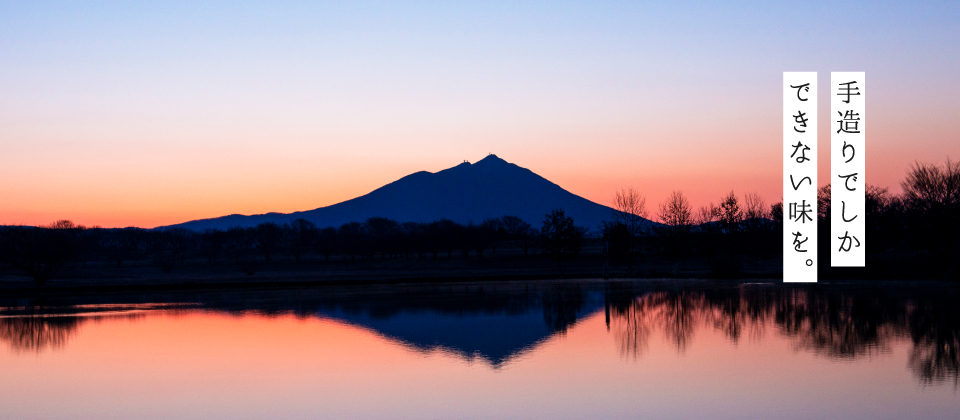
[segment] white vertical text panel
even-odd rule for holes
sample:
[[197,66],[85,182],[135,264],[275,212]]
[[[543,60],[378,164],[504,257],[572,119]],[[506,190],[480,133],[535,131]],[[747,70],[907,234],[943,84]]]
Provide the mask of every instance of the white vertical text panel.
[[784,282],[817,282],[817,114],[817,72],[784,72],[783,77],[783,276]]
[[830,228],[831,266],[840,267],[863,267],[865,263],[865,190],[866,186],[865,167],[865,72],[831,72],[831,203]]

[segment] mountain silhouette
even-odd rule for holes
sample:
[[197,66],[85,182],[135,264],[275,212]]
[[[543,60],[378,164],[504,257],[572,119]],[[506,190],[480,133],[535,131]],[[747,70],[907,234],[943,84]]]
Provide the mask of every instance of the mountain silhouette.
[[[385,317],[373,317],[366,313],[334,312],[318,312],[320,316],[364,328],[381,336],[421,352],[428,353],[437,350],[444,350],[465,359],[483,358],[494,366],[499,366],[545,341],[555,334],[545,323],[543,314],[536,310],[521,313],[476,313],[444,314],[427,311],[404,312]],[[593,313],[598,310],[591,307]]]
[[531,171],[491,154],[474,164],[468,162],[434,173],[422,171],[411,174],[362,196],[336,204],[311,210],[286,214],[274,213],[247,216],[236,214],[217,218],[197,220],[166,227],[181,227],[193,230],[201,230],[209,228],[226,229],[236,226],[249,227],[266,222],[285,223],[298,218],[304,218],[322,227],[337,226],[353,221],[363,221],[371,217],[384,217],[403,222],[428,222],[445,218],[464,224],[507,215],[519,217],[535,227],[539,227],[548,212],[561,207],[578,225],[597,230],[602,220],[609,220],[612,209],[571,193]]

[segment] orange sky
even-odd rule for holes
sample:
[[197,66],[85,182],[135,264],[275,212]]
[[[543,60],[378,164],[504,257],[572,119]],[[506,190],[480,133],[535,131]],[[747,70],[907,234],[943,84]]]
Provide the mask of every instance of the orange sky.
[[[896,189],[914,160],[933,163],[960,158],[960,55],[960,6],[888,5],[863,13],[856,5],[825,3],[799,11],[792,8],[702,5],[697,7],[623,5],[561,6],[546,12],[535,7],[470,4],[373,8],[304,4],[215,6],[183,5],[136,5],[118,8],[65,4],[60,9],[31,4],[0,4],[0,118],[0,224],[46,224],[63,217],[85,225],[150,227],[225,215],[308,210],[353,198],[417,170],[438,171],[492,152],[597,203],[609,204],[616,190],[632,186],[646,195],[651,212],[675,188],[684,191],[696,208],[729,193],[758,192],[768,203],[780,200],[782,71],[818,71],[820,86],[820,178],[823,185],[828,176],[829,103],[826,93],[830,70],[867,72],[867,182]],[[817,46],[798,53],[797,45]],[[841,18],[857,12],[856,22]]]
[[[692,123],[682,127],[655,121],[638,122],[631,126],[608,128],[605,124],[552,130],[544,133],[502,129],[462,136],[457,144],[434,150],[440,139],[457,137],[454,132],[428,133],[439,139],[427,139],[412,134],[388,136],[389,142],[371,134],[362,139],[342,133],[336,141],[322,141],[287,134],[283,140],[264,132],[232,133],[208,146],[201,141],[205,134],[184,132],[152,134],[150,140],[123,141],[140,133],[139,127],[132,127],[101,146],[65,141],[59,135],[36,136],[35,140],[5,152],[0,177],[9,181],[0,185],[0,224],[45,224],[64,217],[84,225],[150,227],[235,213],[246,214],[308,210],[359,196],[417,170],[439,171],[467,159],[475,163],[489,152],[531,170],[583,197],[609,206],[616,189],[632,186],[645,194],[651,215],[655,215],[656,207],[674,189],[682,190],[696,207],[717,201],[731,189],[739,195],[755,191],[771,203],[779,200],[781,184],[780,142],[778,120],[767,119],[752,125],[745,119],[718,125]],[[911,120],[927,126],[905,130],[910,120],[878,106],[868,109],[874,123],[868,130],[867,181],[899,192],[899,183],[914,160],[941,163],[949,156],[960,157],[960,141],[943,112]],[[828,128],[821,124],[820,184],[829,177],[826,145]],[[938,142],[910,142],[910,138],[946,140]],[[175,141],[180,137],[197,138],[192,142]],[[424,126],[413,132],[429,131]],[[772,112],[758,106],[757,111]]]

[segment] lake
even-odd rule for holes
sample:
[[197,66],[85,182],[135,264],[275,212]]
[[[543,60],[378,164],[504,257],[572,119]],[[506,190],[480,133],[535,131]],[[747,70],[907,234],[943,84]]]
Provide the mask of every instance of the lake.
[[0,419],[580,419],[691,418],[740,419],[960,419],[958,376],[960,355],[960,285],[925,282],[862,282],[807,285],[768,283],[639,280],[635,281],[551,281],[344,286],[305,289],[96,296],[0,296]]

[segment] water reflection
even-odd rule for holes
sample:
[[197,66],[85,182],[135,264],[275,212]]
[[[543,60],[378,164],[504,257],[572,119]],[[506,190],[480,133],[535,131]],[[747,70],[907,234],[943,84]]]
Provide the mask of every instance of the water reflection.
[[98,322],[106,316],[117,318],[135,319],[145,316],[145,313],[152,310],[183,306],[182,304],[172,305],[164,303],[134,304],[76,304],[64,305],[60,302],[52,301],[45,297],[38,299],[21,300],[16,303],[22,306],[0,306],[0,342],[6,342],[16,353],[28,351],[37,353],[47,350],[58,350],[64,348],[69,339],[77,334],[81,325],[88,321]]
[[960,309],[955,295],[938,300],[938,304],[927,304],[921,303],[910,308],[909,317],[906,322],[914,346],[910,356],[910,367],[926,383],[933,383],[953,381],[956,387],[960,373]]
[[606,295],[608,324],[616,336],[621,354],[641,358],[653,332],[658,331],[681,352],[688,348],[699,328],[710,328],[720,331],[735,345],[746,333],[749,337],[758,338],[771,331],[793,340],[798,350],[811,352],[831,358],[852,359],[887,352],[894,341],[909,338],[913,344],[909,364],[911,370],[925,383],[958,382],[958,365],[960,361],[960,310],[956,304],[958,295],[955,287],[933,286],[934,290],[913,286],[830,286],[798,287],[767,285],[753,285],[648,291],[646,287],[627,284],[608,288]]
[[795,349],[832,359],[856,359],[888,352],[894,344],[905,342],[911,346],[907,367],[925,384],[959,383],[960,354],[960,288],[947,284],[848,284],[792,286],[773,284],[638,282],[568,282],[517,282],[476,284],[333,287],[304,290],[246,291],[99,298],[65,297],[0,302],[0,338],[17,352],[63,348],[87,318],[77,314],[98,311],[134,313],[192,305],[206,311],[236,315],[255,314],[266,317],[292,313],[302,318],[328,318],[359,326],[420,352],[444,351],[469,360],[482,359],[497,369],[554,336],[561,335],[589,315],[602,310],[621,356],[642,358],[653,339],[665,340],[681,354],[696,344],[697,333],[705,329],[719,331],[733,345],[773,334],[791,341]]
[[417,351],[428,353],[439,350],[457,355],[468,360],[481,359],[496,368],[525,353],[555,334],[561,335],[585,316],[601,309],[603,300],[602,289],[581,284],[558,283],[554,284],[525,284],[469,286],[417,286],[397,288],[387,291],[336,291],[315,296],[302,297],[295,311],[299,316],[317,316],[335,319],[368,329]]
[[15,352],[33,351],[38,352],[47,349],[59,349],[63,347],[71,336],[76,333],[83,319],[79,317],[71,317],[19,316],[17,317],[0,318],[0,341],[7,342]]
[[239,316],[247,314],[269,317],[291,314],[301,318],[317,317],[334,319],[367,329],[416,351],[428,353],[440,350],[470,360],[481,359],[496,368],[533,348],[555,334],[563,334],[573,325],[585,316],[601,309],[603,304],[602,285],[565,282],[535,282],[531,283],[505,283],[474,285],[429,285],[334,287],[321,289],[219,292],[167,295],[141,295],[127,298],[129,302],[117,303],[109,298],[86,299],[82,298],[46,297],[36,300],[0,301],[0,316],[42,311],[46,314],[71,314],[87,310],[123,312],[132,310],[167,309],[194,304],[193,308]]

